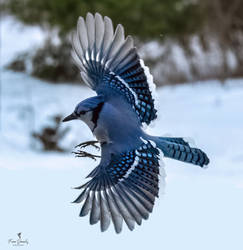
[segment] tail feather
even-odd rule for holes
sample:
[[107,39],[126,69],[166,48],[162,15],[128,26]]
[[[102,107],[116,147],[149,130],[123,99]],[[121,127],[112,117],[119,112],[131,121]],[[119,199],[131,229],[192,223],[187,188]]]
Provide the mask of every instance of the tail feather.
[[188,146],[190,146],[188,142],[186,142],[183,138],[179,137],[159,137],[160,140],[164,140],[165,141],[174,143],[183,145]]
[[197,148],[194,148],[190,147],[188,143],[186,142],[181,138],[171,138],[157,137],[157,141],[156,139],[155,141],[157,145],[162,151],[165,157],[166,157],[181,161],[194,164],[194,165],[198,165],[202,167],[209,164],[209,159],[206,154],[201,150]]

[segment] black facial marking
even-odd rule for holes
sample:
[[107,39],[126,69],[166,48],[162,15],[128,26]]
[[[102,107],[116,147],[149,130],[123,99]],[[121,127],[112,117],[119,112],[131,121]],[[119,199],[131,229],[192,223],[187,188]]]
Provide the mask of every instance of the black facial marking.
[[86,112],[87,111],[83,111],[77,112],[77,110],[75,110],[74,113],[78,118],[80,115],[84,115]]
[[93,111],[93,115],[91,120],[94,124],[94,125],[93,132],[97,126],[97,122],[99,117],[100,111],[101,111],[104,104],[104,102],[101,102]]

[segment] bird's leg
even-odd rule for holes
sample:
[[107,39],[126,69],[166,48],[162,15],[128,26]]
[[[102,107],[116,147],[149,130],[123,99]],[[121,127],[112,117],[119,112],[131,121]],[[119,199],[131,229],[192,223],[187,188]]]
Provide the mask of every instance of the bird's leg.
[[100,158],[100,156],[99,155],[95,155],[84,151],[80,149],[87,147],[88,146],[92,146],[99,150],[100,150],[100,147],[95,144],[100,143],[97,141],[89,141],[81,143],[74,147],[77,148],[81,148],[77,151],[75,152],[71,152],[74,153],[76,157],[86,157],[90,158],[94,160],[96,160],[96,158]]

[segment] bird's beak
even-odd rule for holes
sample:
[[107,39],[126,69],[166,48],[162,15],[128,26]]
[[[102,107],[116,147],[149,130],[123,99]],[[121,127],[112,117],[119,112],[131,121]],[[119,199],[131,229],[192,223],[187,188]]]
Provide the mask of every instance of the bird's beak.
[[77,119],[77,117],[73,112],[72,114],[64,118],[62,121],[65,122],[72,120]]

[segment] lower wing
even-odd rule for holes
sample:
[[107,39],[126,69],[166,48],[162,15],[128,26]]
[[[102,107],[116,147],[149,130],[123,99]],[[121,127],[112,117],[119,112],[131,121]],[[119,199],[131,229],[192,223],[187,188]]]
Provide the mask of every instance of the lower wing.
[[[158,197],[159,187],[159,150],[149,141],[144,141],[140,147],[118,155],[112,155],[112,156],[108,164],[101,164],[104,162],[104,158],[101,159],[100,165],[93,170],[88,176],[92,178],[92,179],[76,189],[83,189],[83,191],[73,203],[82,203],[82,206],[80,216],[87,216],[90,212],[90,224],[94,224],[100,221],[101,231],[106,231],[112,220],[115,230],[117,233],[121,232],[123,221],[124,220],[130,230],[134,230],[135,222],[139,225],[142,223],[142,219],[148,219],[149,215],[153,209],[155,197]],[[102,157],[105,155],[107,150],[109,150],[109,145],[102,145]]]

